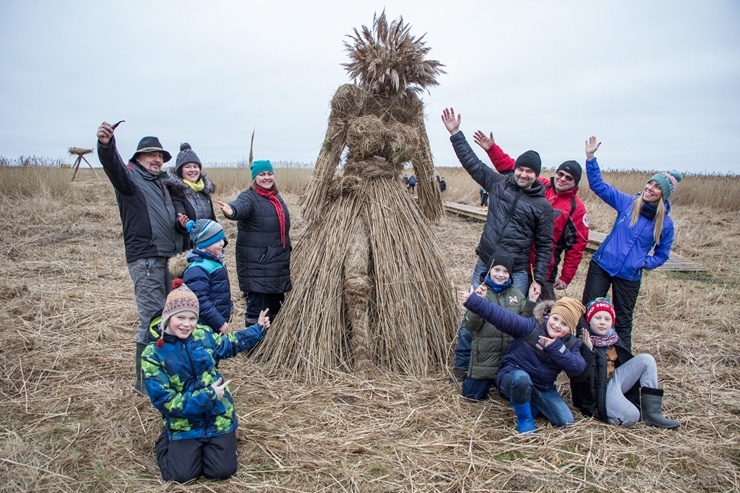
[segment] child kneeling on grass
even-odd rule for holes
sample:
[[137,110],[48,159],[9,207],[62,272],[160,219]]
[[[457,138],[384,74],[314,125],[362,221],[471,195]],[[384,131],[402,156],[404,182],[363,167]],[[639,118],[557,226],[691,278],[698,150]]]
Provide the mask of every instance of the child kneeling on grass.
[[[470,361],[462,387],[462,395],[469,400],[478,401],[486,399],[490,389],[495,383],[501,360],[513,337],[507,333],[501,331],[493,324],[487,321],[475,312],[467,311],[464,318],[465,325],[472,333]],[[512,283],[513,261],[508,255],[496,252],[490,260],[486,276],[481,281],[487,288],[486,299],[516,314],[528,317],[532,315],[537,297],[530,291],[528,300]]]
[[569,377],[578,376],[585,370],[586,362],[579,352],[581,341],[571,333],[585,310],[580,301],[572,298],[562,298],[555,303],[551,301],[538,304],[538,309],[552,305],[548,315],[543,312],[539,318],[535,308],[535,318],[528,318],[517,315],[485,299],[487,287],[483,284],[474,291],[461,293],[461,300],[467,309],[478,314],[502,331],[514,336],[499,366],[497,381],[499,392],[508,399],[516,414],[518,431],[522,433],[537,432],[533,417],[533,410],[539,411],[554,426],[564,426],[575,421],[568,406],[555,387],[555,381],[559,373],[564,370]]
[[152,340],[142,354],[142,369],[149,398],[162,415],[164,428],[155,445],[157,460],[164,480],[183,483],[204,475],[210,479],[225,479],[233,475],[237,468],[236,429],[238,424],[231,394],[216,366],[219,360],[233,357],[239,352],[249,350],[262,339],[270,324],[266,309],[261,312],[257,324],[226,335],[215,334],[208,326],[198,325],[199,303],[194,293],[179,279],[174,279],[173,289],[167,297],[160,324],[149,333]]
[[582,340],[581,352],[587,364],[586,371],[579,377],[571,380],[573,404],[588,416],[593,416],[602,421],[621,426],[631,426],[641,419],[644,423],[651,426],[670,429],[679,427],[681,423],[666,418],[662,412],[663,390],[658,387],[657,366],[654,358],[649,354],[632,355],[630,351],[621,341],[615,330],[615,309],[610,299],[605,297],[599,297],[588,304],[585,318],[588,328],[580,327]]

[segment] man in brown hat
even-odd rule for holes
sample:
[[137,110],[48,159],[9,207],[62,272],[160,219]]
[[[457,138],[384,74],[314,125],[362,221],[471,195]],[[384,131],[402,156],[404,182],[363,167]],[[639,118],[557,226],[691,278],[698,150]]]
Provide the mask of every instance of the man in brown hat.
[[98,156],[106,174],[114,187],[122,224],[128,270],[134,285],[134,293],[140,322],[136,340],[136,372],[134,392],[143,393],[141,377],[141,353],[146,346],[149,323],[163,308],[170,283],[170,276],[167,269],[167,260],[179,252],[176,229],[177,215],[167,187],[164,182],[167,173],[162,170],[162,166],[171,159],[170,153],[163,149],[158,137],[148,136],[142,138],[128,163],[124,162],[117,150],[114,134],[115,126],[103,121],[97,130],[98,146]]

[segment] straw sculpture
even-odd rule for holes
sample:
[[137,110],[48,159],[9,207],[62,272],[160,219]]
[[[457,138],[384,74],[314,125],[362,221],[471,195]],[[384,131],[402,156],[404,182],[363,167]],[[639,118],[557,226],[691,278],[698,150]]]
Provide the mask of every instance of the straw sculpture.
[[[341,86],[332,99],[327,131],[310,184],[303,198],[303,212],[309,223],[292,256],[293,291],[288,294],[284,305],[257,356],[275,371],[318,382],[339,372],[353,372],[365,375],[380,367],[402,374],[426,375],[443,368],[459,315],[455,302],[454,291],[430,224],[439,220],[444,211],[439,190],[436,185],[431,152],[423,120],[423,104],[416,93],[437,83],[436,76],[442,72],[440,62],[424,59],[428,51],[421,38],[413,38],[402,18],[388,24],[384,13],[374,18],[372,31],[365,26],[345,44],[352,62],[344,65],[355,83]],[[400,179],[405,163],[411,163],[418,180],[418,207]],[[343,155],[347,157],[341,172],[336,172]]]

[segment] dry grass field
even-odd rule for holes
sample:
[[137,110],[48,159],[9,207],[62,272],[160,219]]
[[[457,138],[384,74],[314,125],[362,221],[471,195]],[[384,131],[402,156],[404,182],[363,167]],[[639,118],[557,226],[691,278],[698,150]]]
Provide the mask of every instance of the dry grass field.
[[[709,269],[699,276],[652,272],[645,276],[635,315],[634,352],[651,352],[658,362],[667,415],[682,422],[678,431],[638,426],[622,429],[579,416],[575,425],[559,430],[538,420],[539,435],[518,436],[512,410],[500,398],[477,404],[465,401],[444,373],[428,379],[380,373],[367,380],[344,374],[321,387],[270,377],[258,363],[241,356],[221,363],[220,368],[231,384],[241,425],[237,431],[240,467],[235,476],[224,483],[202,480],[184,486],[162,483],[152,447],[161,426],[159,415],[146,398],[132,395],[134,336],[137,321],[131,285],[125,263],[119,218],[111,184],[84,168],[70,184],[70,169],[0,167],[0,372],[0,491],[125,492],[163,491],[222,492],[350,492],[625,491],[715,492],[740,490],[740,238],[739,177],[687,177],[678,188],[672,214],[678,230],[674,250]],[[434,230],[457,288],[467,286],[482,224],[447,216]],[[277,179],[292,214],[294,243],[306,228],[296,201],[310,171],[278,170]],[[448,183],[447,199],[477,203],[477,187],[460,169],[441,169]],[[244,169],[213,169],[208,174],[221,188],[216,198],[230,200],[247,184]],[[592,228],[607,233],[613,218],[612,212],[584,189]],[[633,192],[639,190],[648,175],[637,173],[609,174],[607,180]],[[243,316],[244,304],[237,294],[233,247],[226,250],[238,320]],[[580,298],[587,260],[567,293]],[[230,241],[235,239],[235,223],[223,220]],[[565,378],[560,387],[569,396]]]

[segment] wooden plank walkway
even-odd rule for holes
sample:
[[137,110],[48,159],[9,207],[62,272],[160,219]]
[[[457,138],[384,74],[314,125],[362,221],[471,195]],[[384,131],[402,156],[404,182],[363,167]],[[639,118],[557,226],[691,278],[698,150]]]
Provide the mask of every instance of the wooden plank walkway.
[[[706,268],[691,260],[685,258],[674,252],[671,252],[669,260],[657,269],[662,270],[680,272],[705,272]],[[471,219],[477,220],[485,222],[487,215],[487,209],[475,206],[446,201],[445,206],[446,212]],[[608,235],[590,229],[587,250],[594,252]]]

